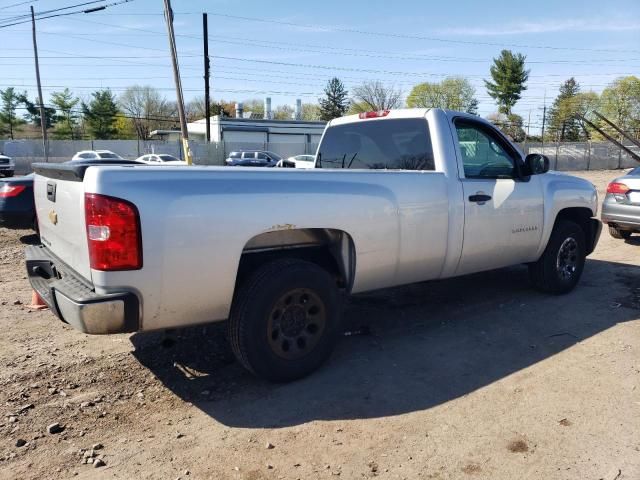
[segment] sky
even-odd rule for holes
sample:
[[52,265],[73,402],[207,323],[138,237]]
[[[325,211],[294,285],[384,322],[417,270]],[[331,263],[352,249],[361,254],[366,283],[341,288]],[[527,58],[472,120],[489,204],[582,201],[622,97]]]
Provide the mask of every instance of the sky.
[[[640,75],[640,0],[570,1],[539,0],[532,2],[458,0],[453,2],[419,0],[369,1],[218,0],[200,1],[173,0],[174,22],[185,101],[204,94],[202,12],[208,12],[212,98],[239,101],[270,96],[273,105],[294,104],[296,98],[315,103],[328,79],[337,75],[348,89],[367,80],[379,80],[408,94],[416,83],[441,80],[447,76],[465,76],[474,85],[482,117],[496,111],[495,102],[488,96],[482,79],[489,79],[489,66],[503,48],[525,54],[530,76],[527,89],[513,111],[531,123],[531,135],[539,131],[544,103],[549,107],[563,81],[574,75],[583,90],[600,92],[618,76]],[[109,87],[117,94],[132,84],[156,86],[170,101],[176,98],[171,67],[162,0],[102,0],[81,8],[117,3],[100,12],[64,16],[36,21],[43,94],[47,103],[50,93],[68,87],[84,100],[95,90]],[[30,23],[0,28],[0,89],[12,86],[35,99],[36,91]],[[0,27],[11,17],[28,13],[30,3],[39,12],[85,3],[89,0],[0,0]]]

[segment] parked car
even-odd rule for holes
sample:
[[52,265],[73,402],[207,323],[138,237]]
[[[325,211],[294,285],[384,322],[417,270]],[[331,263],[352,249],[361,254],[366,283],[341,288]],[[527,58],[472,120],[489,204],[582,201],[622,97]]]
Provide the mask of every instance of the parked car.
[[37,230],[33,190],[34,177],[33,173],[25,176],[4,179],[0,179],[0,227],[16,229],[22,229],[33,228]]
[[586,258],[595,248],[601,229],[596,188],[585,179],[549,172],[549,159],[537,153],[524,156],[496,127],[477,116],[438,109],[410,109],[366,113],[334,119],[328,123],[318,149],[317,168],[264,170],[199,167],[172,170],[116,167],[36,164],[35,197],[43,245],[27,247],[26,258],[30,282],[57,316],[80,331],[96,334],[166,329],[228,319],[228,338],[239,361],[254,374],[275,381],[294,380],[312,372],[327,359],[341,333],[340,310],[347,295],[416,282],[451,277],[526,263],[533,286],[551,294],[571,292],[580,279]]
[[145,155],[138,157],[136,161],[145,163],[153,165],[187,165],[186,161],[183,161],[172,155],[166,154],[145,154]]
[[231,166],[260,167],[275,167],[278,162],[283,158],[273,152],[257,150],[252,150],[250,151],[237,151],[231,152],[229,156],[225,161],[226,165]]
[[283,168],[314,168],[315,162],[315,155],[298,155],[286,158],[279,161],[276,166]]
[[72,158],[72,160],[95,160],[108,159],[123,160],[123,158],[117,154],[111,151],[107,150],[86,150],[77,152]]
[[634,233],[640,233],[640,166],[629,172],[625,175],[617,178],[610,183],[607,188],[607,193],[604,199],[601,218],[603,222],[608,225],[609,232],[611,236],[617,239],[627,239]]
[[11,157],[6,156],[0,154],[0,176],[9,177],[14,176],[15,166],[14,162]]

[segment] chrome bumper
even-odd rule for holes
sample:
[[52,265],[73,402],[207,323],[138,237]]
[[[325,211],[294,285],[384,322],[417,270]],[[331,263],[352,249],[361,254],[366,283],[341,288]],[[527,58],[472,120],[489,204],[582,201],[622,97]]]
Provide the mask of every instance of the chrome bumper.
[[120,292],[101,295],[96,293],[91,285],[81,278],[43,246],[28,246],[25,252],[28,277],[32,287],[40,296],[58,318],[82,332],[90,334],[104,334],[134,332],[139,330],[139,301],[137,296],[130,292]]

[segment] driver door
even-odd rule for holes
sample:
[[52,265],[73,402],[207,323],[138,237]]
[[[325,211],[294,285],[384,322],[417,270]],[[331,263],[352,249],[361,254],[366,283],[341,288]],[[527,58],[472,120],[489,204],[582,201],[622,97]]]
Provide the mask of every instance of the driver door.
[[525,177],[520,175],[522,163],[519,152],[496,130],[484,122],[458,118],[454,122],[458,145],[460,179],[463,185],[465,218],[463,248],[456,274],[466,274],[536,260],[532,258],[541,240],[543,217],[543,198],[540,180],[536,175]]

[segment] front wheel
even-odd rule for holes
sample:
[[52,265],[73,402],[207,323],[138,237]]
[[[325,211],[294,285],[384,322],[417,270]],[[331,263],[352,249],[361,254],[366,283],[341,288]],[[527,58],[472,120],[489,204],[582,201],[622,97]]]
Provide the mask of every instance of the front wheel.
[[329,357],[338,338],[340,325],[340,296],[335,281],[328,272],[315,264],[297,259],[281,259],[269,263],[256,270],[240,286],[232,307],[229,323],[229,337],[232,349],[238,359],[248,370],[265,379],[278,382],[294,380],[306,376],[315,370]]
[[534,287],[545,292],[555,294],[562,294],[570,292],[577,284],[583,271],[586,254],[586,245],[584,232],[577,223],[567,220],[560,220],[554,227],[545,251],[538,261],[529,265],[529,277]]

